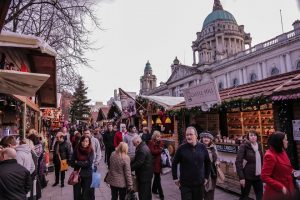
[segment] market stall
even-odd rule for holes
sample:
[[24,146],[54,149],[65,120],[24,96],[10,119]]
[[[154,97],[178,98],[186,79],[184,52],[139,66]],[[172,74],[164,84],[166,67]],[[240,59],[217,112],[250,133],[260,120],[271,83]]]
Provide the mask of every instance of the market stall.
[[279,114],[274,103],[271,98],[272,92],[298,75],[294,72],[268,78],[268,79],[263,80],[220,91],[220,95],[222,102],[217,108],[222,116],[220,119],[220,124],[224,124],[226,126],[221,126],[220,136],[216,140],[216,146],[220,154],[221,167],[226,177],[226,181],[222,184],[218,183],[218,185],[226,189],[236,192],[240,192],[240,187],[239,180],[236,173],[235,164],[236,155],[243,136],[245,136],[249,130],[255,130],[259,136],[258,140],[262,145],[264,151],[266,151],[268,136],[277,130],[281,130],[278,126],[279,122],[278,117]]
[[140,121],[140,126],[147,126],[150,131],[159,130],[162,134],[162,138],[165,142],[165,144],[170,144],[176,148],[178,147],[178,123],[177,119],[173,116],[168,115],[168,110],[172,110],[172,107],[184,101],[184,97],[155,96],[146,96],[142,95],[137,97],[136,101],[137,103],[136,105],[139,111]]
[[0,35],[0,88],[1,100],[0,102],[1,118],[0,129],[2,128],[1,134],[2,136],[7,135],[7,133],[14,135],[21,135],[25,136],[25,132],[32,128],[39,130],[40,106],[56,106],[56,76],[55,51],[41,39],[37,37],[2,31]]

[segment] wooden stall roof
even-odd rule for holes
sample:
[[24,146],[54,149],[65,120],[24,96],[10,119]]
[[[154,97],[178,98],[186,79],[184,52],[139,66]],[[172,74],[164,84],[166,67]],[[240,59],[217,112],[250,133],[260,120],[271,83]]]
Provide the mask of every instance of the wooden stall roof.
[[55,57],[46,55],[47,54],[33,54],[35,55],[31,55],[31,59],[33,63],[32,63],[34,68],[34,72],[39,73],[45,74],[49,74],[50,78],[46,81],[38,91],[39,106],[44,107],[57,107],[57,101],[56,80],[56,62]]
[[27,35],[10,32],[6,31],[2,31],[0,35],[0,47],[5,48],[16,48],[22,50],[28,57],[28,59],[32,68],[32,72],[51,75],[50,77],[41,88],[37,91],[38,98],[38,102],[39,106],[44,107],[57,107],[57,102],[56,85],[57,87],[56,80],[56,62],[55,57],[57,52],[51,47],[41,38],[31,35]]
[[270,96],[274,91],[275,90],[284,84],[288,82],[299,75],[300,74],[300,70],[296,70],[298,71],[295,71],[270,77],[269,78],[258,81],[251,83],[242,85],[237,87],[231,88],[226,89],[219,92],[220,94],[221,100],[224,101],[237,98],[244,98],[244,99],[253,97],[254,96]]
[[6,16],[8,11],[11,0],[0,0],[0,34],[4,25]]

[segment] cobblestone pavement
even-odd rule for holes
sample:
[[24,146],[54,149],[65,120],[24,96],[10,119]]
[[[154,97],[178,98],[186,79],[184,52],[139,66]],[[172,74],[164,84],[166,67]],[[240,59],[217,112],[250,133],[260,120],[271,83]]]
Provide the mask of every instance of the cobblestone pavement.
[[[66,183],[69,176],[72,170],[71,167],[66,174],[65,187],[61,189],[60,185],[53,187],[51,186],[54,182],[54,172],[50,172],[47,177],[47,180],[49,180],[48,186],[43,190],[42,196],[42,200],[73,200],[73,190],[72,186],[71,186]],[[164,192],[165,198],[167,200],[180,200],[180,191],[175,185],[173,181],[170,172],[169,174],[162,176],[162,184]],[[95,190],[96,200],[111,200],[110,188],[103,182],[104,175],[106,174],[107,168],[105,164],[101,163],[99,171],[100,170],[102,177],[101,187]],[[239,197],[233,194],[217,188],[215,194],[215,200],[237,200]],[[159,200],[158,196],[153,195],[153,200]]]

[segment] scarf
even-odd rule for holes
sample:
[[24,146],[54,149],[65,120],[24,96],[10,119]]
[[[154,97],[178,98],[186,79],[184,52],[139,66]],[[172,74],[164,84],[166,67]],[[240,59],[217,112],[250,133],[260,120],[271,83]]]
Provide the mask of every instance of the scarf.
[[87,161],[91,152],[92,148],[91,150],[90,146],[86,148],[85,148],[80,145],[78,145],[77,152],[76,151],[77,159],[80,161]]
[[255,173],[256,177],[257,176],[261,175],[261,157],[260,153],[258,149],[258,143],[254,144],[251,143],[251,145],[255,153],[256,165],[255,170],[256,168]]

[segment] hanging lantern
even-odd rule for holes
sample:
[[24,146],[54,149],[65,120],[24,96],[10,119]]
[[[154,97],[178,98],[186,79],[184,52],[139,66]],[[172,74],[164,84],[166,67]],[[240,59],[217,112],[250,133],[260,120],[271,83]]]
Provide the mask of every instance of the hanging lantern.
[[168,116],[165,121],[165,124],[169,124],[172,123],[170,118]]
[[147,121],[148,120],[144,119],[143,118],[142,125],[147,125]]
[[158,117],[156,120],[156,124],[161,124],[162,122],[160,118]]

